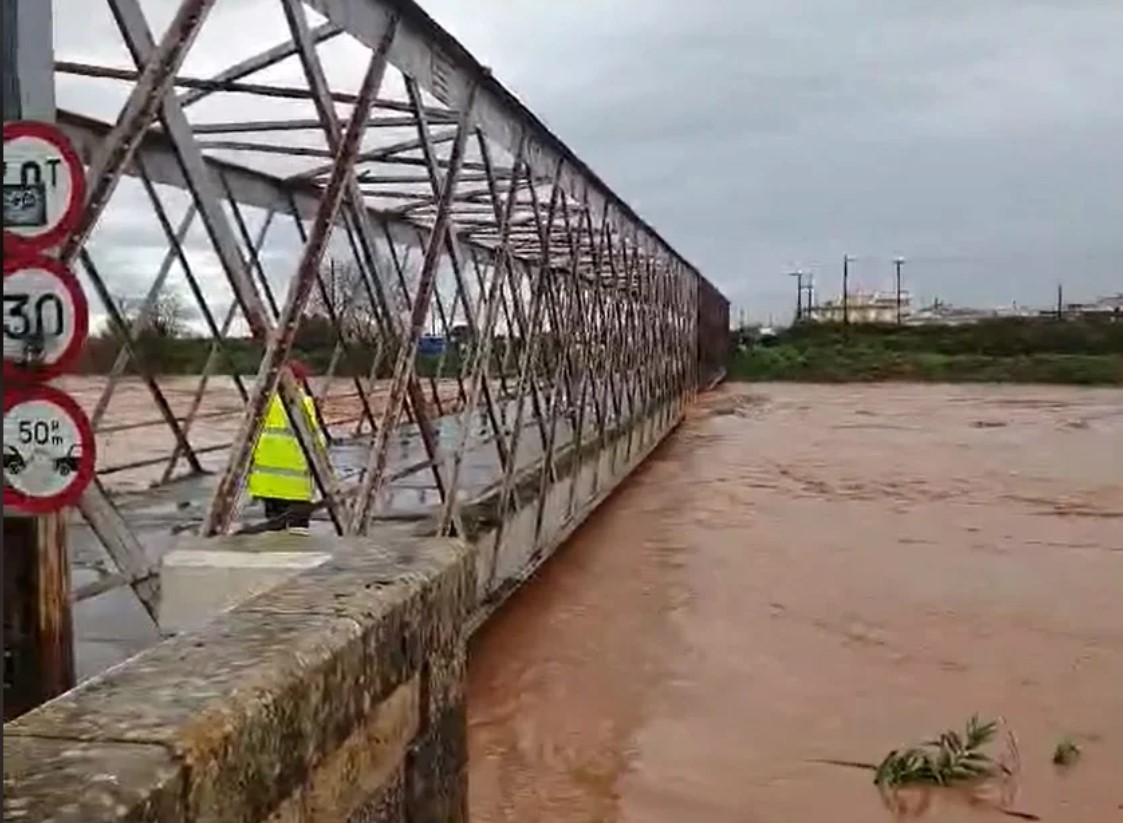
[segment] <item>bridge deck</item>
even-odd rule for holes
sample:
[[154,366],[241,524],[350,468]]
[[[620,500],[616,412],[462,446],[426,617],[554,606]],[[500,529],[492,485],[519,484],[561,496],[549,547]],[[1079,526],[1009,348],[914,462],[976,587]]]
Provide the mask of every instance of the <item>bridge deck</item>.
[[[153,412],[135,380],[121,387],[108,428],[119,429],[99,436],[99,464],[109,468],[102,480],[132,533],[136,535],[154,566],[164,555],[196,533],[217,482],[217,473],[227,461],[228,447],[207,451],[205,467],[213,473],[191,474],[183,470],[169,482],[153,486],[163,468],[162,463],[117,471],[115,466],[169,456],[175,444],[169,430],[161,424],[130,428]],[[75,617],[79,677],[84,680],[159,640],[158,632],[129,588],[122,588],[100,594],[76,605]],[[426,455],[416,424],[405,423],[394,432],[388,468],[391,474],[401,474],[388,485],[378,516],[389,521],[433,516],[441,501],[431,473],[425,469]],[[352,436],[357,401],[345,398],[346,386],[339,386],[334,400],[329,393],[329,428],[339,440],[329,450],[334,470],[345,484],[353,487],[369,458],[372,440],[369,434]],[[472,500],[503,478],[498,456],[482,413],[475,414],[471,423],[473,430],[461,471],[460,496]],[[75,512],[71,524],[71,561],[74,587],[80,588],[116,571],[88,524]],[[541,464],[544,449],[536,420],[524,411],[523,434],[520,438],[516,471],[521,472]],[[451,414],[432,419],[444,452],[450,451],[459,440],[461,415]],[[222,445],[240,408],[223,417],[212,418],[207,442]],[[63,382],[86,406],[90,406],[101,381],[68,379]],[[265,517],[259,502],[247,500],[239,511],[238,527],[262,521]],[[573,440],[573,426],[562,416],[555,427],[556,449],[563,449]],[[498,407],[508,433],[513,425],[517,402],[511,399]],[[329,534],[334,531],[327,514],[321,511],[314,514],[312,528]],[[210,402],[221,404],[217,397],[234,390],[220,381]]]

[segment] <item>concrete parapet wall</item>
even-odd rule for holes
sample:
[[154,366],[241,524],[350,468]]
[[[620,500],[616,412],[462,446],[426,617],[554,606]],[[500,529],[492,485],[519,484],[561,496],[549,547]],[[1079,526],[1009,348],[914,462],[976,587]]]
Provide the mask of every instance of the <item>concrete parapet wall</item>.
[[323,823],[463,820],[466,813],[465,623],[476,601],[474,549],[458,541],[416,537],[314,538],[333,559],[222,615],[200,631],[167,641],[4,727],[5,820],[99,823],[107,821]]

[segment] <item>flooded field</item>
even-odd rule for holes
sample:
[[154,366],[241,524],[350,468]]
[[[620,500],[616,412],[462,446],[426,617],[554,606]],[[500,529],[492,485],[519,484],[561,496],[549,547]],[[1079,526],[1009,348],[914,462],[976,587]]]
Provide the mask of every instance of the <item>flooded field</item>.
[[[1017,755],[1007,808],[1058,823],[1123,822],[1123,485],[1123,391],[1032,387],[850,386],[733,386],[705,399],[666,445],[475,638],[470,665],[470,768],[472,821],[691,823],[811,821],[861,823],[892,820],[867,770],[818,762],[831,759],[876,763],[891,749],[917,744],[979,712],[1013,732]],[[907,798],[932,823],[1016,819],[959,795],[932,793]],[[1055,746],[1067,737],[1083,754],[1069,770],[1052,764]]]
[[[149,388],[139,377],[121,378],[97,423],[98,469],[110,491],[125,493],[145,490],[155,483],[188,473],[188,466],[181,456],[172,472],[164,474],[176,443],[172,430],[163,417]],[[200,378],[197,374],[177,377],[162,376],[158,385],[206,471],[221,471],[225,466],[228,446],[238,430],[245,407],[232,377],[218,376],[210,378],[200,399],[195,401]],[[322,378],[313,378],[313,389],[318,398],[327,398],[321,404],[322,417],[335,437],[345,437],[353,433],[363,413],[352,379],[334,378],[325,396]],[[57,385],[72,395],[89,414],[94,415],[108,380],[102,377],[72,376],[59,379]],[[458,389],[455,379],[443,379],[436,384],[436,396],[443,412],[448,413],[457,409]],[[391,381],[376,381],[371,397],[371,412],[376,415],[382,413]],[[435,410],[431,384],[423,380],[423,387],[433,415]],[[253,390],[254,374],[241,378],[247,391]]]

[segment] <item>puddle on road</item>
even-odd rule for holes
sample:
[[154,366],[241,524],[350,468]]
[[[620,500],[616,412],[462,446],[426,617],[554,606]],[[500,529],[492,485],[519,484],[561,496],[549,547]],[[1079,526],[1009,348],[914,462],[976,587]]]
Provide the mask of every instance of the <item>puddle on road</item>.
[[[907,818],[886,810],[868,771],[824,765],[822,758],[877,762],[890,749],[919,742],[975,713],[1004,719],[1016,734],[1020,766],[1011,808],[1061,823],[1123,821],[1123,542],[1115,513],[1123,507],[1121,392],[1046,388],[903,386],[830,387],[757,385],[712,395],[528,588],[519,593],[473,642],[469,684],[471,813],[474,823],[819,821],[865,823],[909,818],[934,823],[1015,820],[960,794],[906,792]],[[1065,736],[1079,742],[1084,756],[1063,773],[1050,762],[1055,745]],[[1000,407],[1019,411],[1002,428],[976,428]],[[1085,429],[1065,425],[1073,417],[1098,421]]]

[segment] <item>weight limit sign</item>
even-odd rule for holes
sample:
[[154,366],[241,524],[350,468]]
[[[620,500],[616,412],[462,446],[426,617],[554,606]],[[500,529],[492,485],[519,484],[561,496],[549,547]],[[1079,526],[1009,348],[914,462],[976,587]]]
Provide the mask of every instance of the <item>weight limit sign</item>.
[[56,259],[38,256],[5,261],[3,272],[3,331],[4,377],[47,380],[68,370],[79,356],[88,332],[88,304],[83,290],[73,273]]
[[96,455],[96,447],[89,420],[73,398],[52,386],[40,385],[26,389],[5,391],[3,405],[3,506],[34,514],[51,512],[75,503],[93,478]]
[[3,123],[3,237],[5,254],[39,252],[60,244],[73,229],[79,218],[85,195],[84,171],[78,156],[62,132],[52,124],[29,121],[14,121]]

